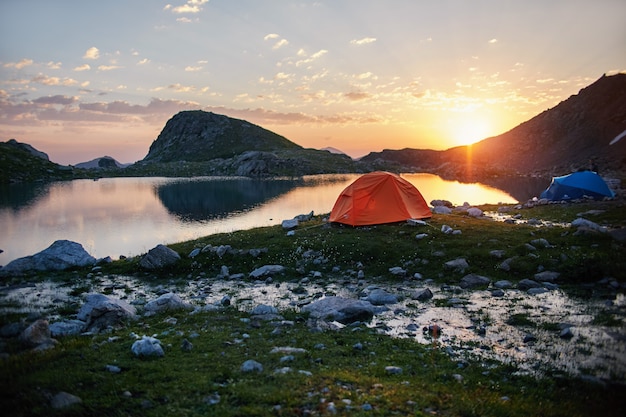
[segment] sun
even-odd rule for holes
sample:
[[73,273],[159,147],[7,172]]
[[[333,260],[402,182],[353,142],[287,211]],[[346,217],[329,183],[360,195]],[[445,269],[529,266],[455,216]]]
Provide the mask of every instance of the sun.
[[455,146],[469,145],[493,135],[492,126],[485,120],[477,118],[467,117],[467,118],[453,123],[450,127],[451,133],[450,137]]

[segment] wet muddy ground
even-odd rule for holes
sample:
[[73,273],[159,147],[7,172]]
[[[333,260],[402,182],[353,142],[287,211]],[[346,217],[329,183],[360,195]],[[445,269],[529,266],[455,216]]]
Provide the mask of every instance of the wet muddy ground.
[[[502,297],[494,297],[489,290],[468,290],[416,280],[406,281],[396,284],[344,279],[292,282],[273,282],[206,278],[152,286],[134,277],[120,276],[97,276],[89,279],[78,279],[71,285],[43,282],[0,288],[0,312],[38,313],[48,316],[52,322],[60,319],[58,311],[79,310],[85,293],[99,292],[124,300],[138,307],[164,293],[173,292],[194,305],[219,304],[225,295],[229,296],[234,307],[243,311],[249,311],[258,304],[272,305],[282,311],[291,310],[298,312],[301,307],[323,296],[334,295],[357,299],[373,288],[382,288],[399,297],[399,303],[387,305],[388,311],[376,315],[366,326],[394,337],[413,338],[417,343],[434,345],[447,350],[451,356],[479,358],[514,364],[521,372],[538,375],[560,373],[626,382],[626,327],[622,324],[626,311],[626,296],[617,291],[603,298],[582,299],[571,296],[559,288],[536,296],[516,289],[506,289]],[[428,287],[433,293],[433,298],[424,302],[411,299],[409,294]],[[436,339],[422,329],[435,324],[443,329]],[[614,323],[598,321],[599,317],[618,318]]]

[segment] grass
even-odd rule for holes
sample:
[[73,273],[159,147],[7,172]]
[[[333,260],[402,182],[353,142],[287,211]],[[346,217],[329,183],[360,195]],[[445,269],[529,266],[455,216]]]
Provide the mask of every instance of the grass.
[[[289,323],[276,332],[276,324],[251,320],[246,313],[231,307],[215,312],[170,314],[142,318],[119,329],[98,335],[62,338],[56,348],[42,352],[25,351],[15,339],[3,339],[5,356],[0,363],[0,406],[16,416],[85,416],[89,415],[202,416],[329,415],[372,416],[388,415],[497,416],[552,416],[621,415],[626,404],[622,384],[601,384],[561,375],[541,378],[520,375],[515,367],[478,358],[453,356],[437,344],[423,345],[410,338],[395,339],[363,326],[313,334],[306,324],[307,317],[295,311],[282,312]],[[581,283],[594,283],[606,277],[625,283],[626,259],[624,245],[604,234],[574,235],[573,231],[556,226],[537,227],[481,220],[461,215],[435,216],[423,227],[401,224],[356,228],[327,225],[321,215],[302,225],[290,237],[278,226],[209,236],[169,246],[183,256],[175,266],[159,271],[144,271],[138,266],[139,258],[118,261],[102,266],[102,275],[134,275],[153,285],[163,282],[185,284],[192,279],[217,276],[225,264],[232,274],[249,272],[263,265],[277,264],[285,266],[285,273],[272,278],[298,285],[302,278],[339,281],[344,277],[355,277],[361,269],[366,283],[403,281],[389,272],[389,267],[402,266],[409,276],[417,272],[439,284],[457,285],[465,274],[472,273],[515,282],[547,269],[560,272],[559,285],[579,297]],[[519,212],[525,217],[558,222],[597,206],[581,204],[543,207]],[[164,358],[140,359],[131,354],[132,335],[156,335],[166,351]],[[30,280],[51,279],[71,286],[73,295],[89,292],[89,270],[30,276]],[[626,218],[622,207],[615,203],[593,217],[594,222],[623,226]],[[83,403],[64,410],[50,409],[49,398],[61,390],[81,397]],[[192,259],[187,256],[193,249],[226,244],[237,250],[266,249],[257,257],[248,254],[204,252]],[[593,320],[600,326],[623,326],[623,320],[613,313],[598,313]],[[280,362],[284,354],[270,353],[276,345],[303,348],[307,352],[294,354],[291,361]],[[461,257],[470,265],[465,272],[445,270],[443,263]],[[509,318],[515,325],[537,327],[528,313],[516,313]],[[242,373],[241,366],[248,358],[262,363],[262,373]],[[548,240],[550,247],[533,250],[526,245],[539,237]],[[461,235],[445,235],[439,231],[444,224],[463,231]],[[56,311],[69,317],[79,307],[62,305]],[[0,317],[0,325],[25,318],[15,314]],[[498,267],[505,258],[512,258],[509,272]],[[194,344],[190,352],[180,348],[184,338]],[[597,296],[595,287],[584,286],[586,296]],[[491,250],[505,250],[503,259],[489,255]],[[403,369],[399,375],[387,372],[388,365]],[[121,368],[120,374],[106,371],[107,364]],[[428,233],[428,237],[417,241],[417,233]],[[488,320],[489,310],[477,313]],[[555,330],[557,325],[547,325],[544,330]],[[19,277],[5,283],[20,283]],[[286,366],[291,371],[276,373]]]

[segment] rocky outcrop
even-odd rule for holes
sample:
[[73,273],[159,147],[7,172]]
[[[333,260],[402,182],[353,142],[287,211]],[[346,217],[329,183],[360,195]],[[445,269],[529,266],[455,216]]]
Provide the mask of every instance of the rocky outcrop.
[[63,270],[75,267],[84,267],[96,264],[96,259],[84,250],[81,244],[66,240],[58,240],[46,249],[34,255],[24,257],[16,259],[0,269],[0,275],[20,275],[29,271]]
[[300,146],[277,134],[249,122],[214,113],[198,110],[180,112],[170,119],[155,141],[151,145],[144,162],[201,161],[205,161],[222,158],[230,158],[248,151],[274,151],[282,149],[301,149]]
[[159,244],[154,248],[149,251],[140,261],[140,266],[147,269],[157,269],[172,265],[181,259],[179,254],[175,251],[165,245]]
[[459,178],[468,180],[505,174],[516,175],[532,173],[545,176],[560,175],[595,165],[600,174],[626,172],[626,138],[614,141],[626,128],[626,74],[618,74],[610,76],[603,76],[595,82],[551,109],[547,110],[503,134],[482,140],[469,147],[463,146],[441,151],[415,149],[389,150],[367,154],[361,161],[376,165],[392,164],[400,170],[410,170],[435,173],[447,178]]

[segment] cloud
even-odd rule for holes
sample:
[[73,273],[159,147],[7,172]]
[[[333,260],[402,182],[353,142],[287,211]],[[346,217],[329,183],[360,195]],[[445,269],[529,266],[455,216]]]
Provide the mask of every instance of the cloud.
[[273,34],[269,34],[264,37],[264,40],[276,39],[280,37],[279,36],[278,34],[272,33]]
[[115,65],[100,65],[99,67],[98,65],[98,70],[103,71],[109,71],[122,68],[121,66]]
[[99,58],[100,53],[97,47],[92,47],[88,49],[87,50],[82,58],[86,59],[90,59],[94,60]]
[[146,58],[145,58],[141,60],[136,64],[138,65],[142,65],[146,64],[150,62],[150,60]]
[[351,40],[350,43],[351,44],[360,46],[361,45],[369,44],[374,42],[378,39],[370,37],[365,37],[367,38],[357,39]]
[[51,69],[60,69],[62,65],[62,63],[60,62],[55,62],[51,61],[47,63],[46,66]]
[[4,67],[8,68],[12,68],[21,69],[27,66],[29,66],[33,64],[33,60],[31,59],[23,59],[16,63],[10,63],[4,64]]
[[75,79],[67,78],[62,79],[58,77],[50,77],[43,74],[40,74],[30,80],[33,82],[49,86],[58,86],[62,85],[65,86],[70,86],[74,85],[78,83]]
[[85,64],[78,66],[73,69],[73,70],[78,72],[83,71],[87,71],[91,69],[90,65],[88,64]]
[[209,0],[188,0],[185,4],[178,6],[172,6],[171,4],[167,4],[164,8],[164,10],[170,10],[174,13],[178,14],[193,13],[198,13],[203,10],[201,6],[209,2]]
[[495,38],[493,38],[489,40],[488,43],[493,44],[497,43],[499,41]]
[[47,96],[38,98],[32,101],[37,104],[51,105],[69,105],[75,103],[78,99],[77,97],[73,97],[62,95],[56,95],[52,96]]
[[189,72],[195,72],[200,71],[204,68],[201,66],[189,66],[185,67],[184,71]]
[[345,97],[352,101],[359,101],[367,99],[371,97],[372,96],[368,93],[362,92],[348,92],[350,93],[345,93],[344,96]]
[[278,49],[289,44],[289,43],[286,39],[282,39],[277,42],[276,42],[272,48],[273,49]]

